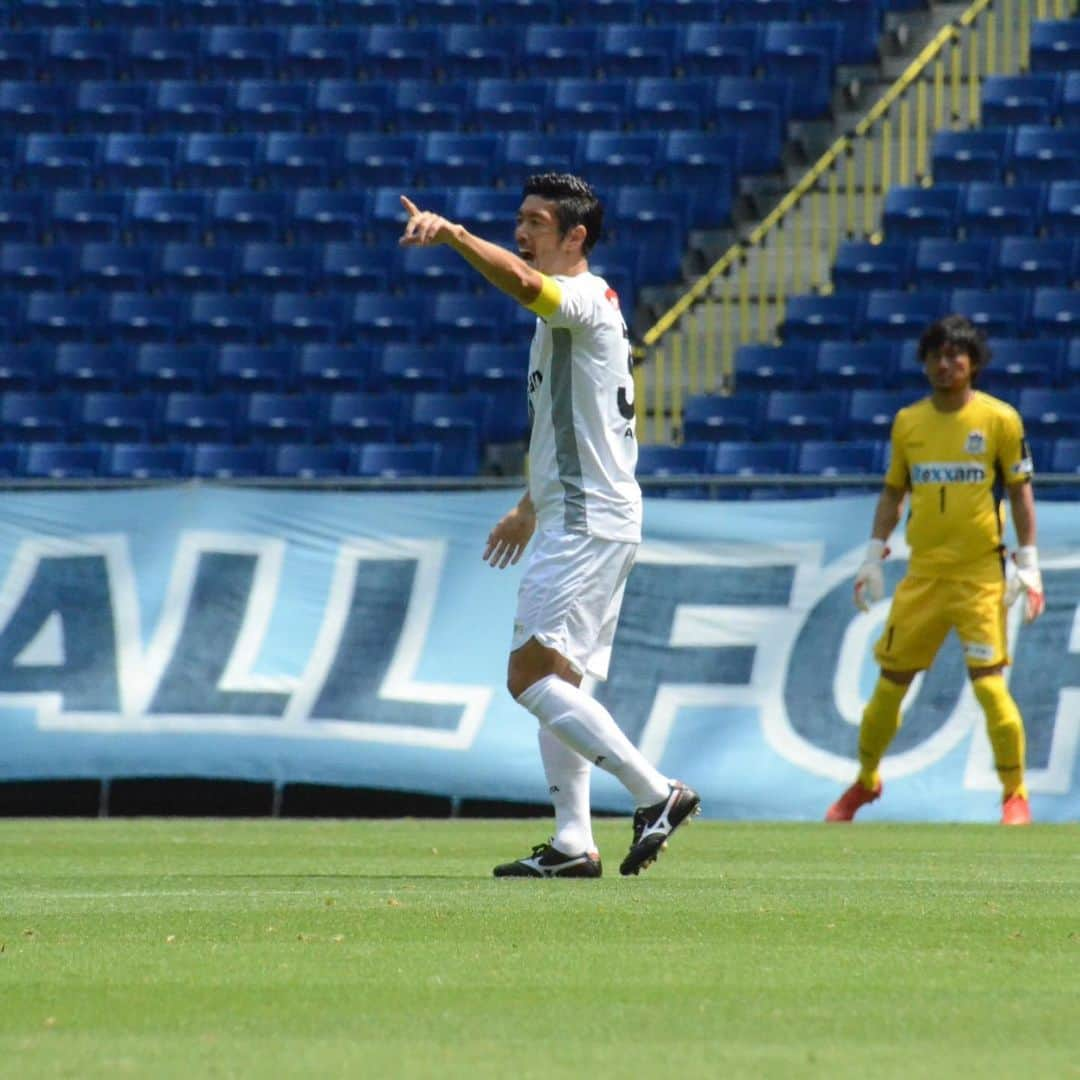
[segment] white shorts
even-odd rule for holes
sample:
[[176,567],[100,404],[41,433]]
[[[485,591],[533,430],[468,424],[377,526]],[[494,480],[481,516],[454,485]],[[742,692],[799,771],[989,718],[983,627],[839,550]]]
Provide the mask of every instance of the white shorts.
[[542,531],[537,534],[519,589],[511,651],[521,648],[531,637],[562,655],[579,674],[606,679],[626,581],[638,550],[638,543],[605,540],[582,534]]

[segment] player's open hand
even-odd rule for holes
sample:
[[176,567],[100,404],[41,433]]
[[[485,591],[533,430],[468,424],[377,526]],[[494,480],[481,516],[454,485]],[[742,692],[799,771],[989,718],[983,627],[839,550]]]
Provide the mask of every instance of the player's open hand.
[[854,604],[861,612],[868,612],[873,604],[884,598],[885,586],[882,565],[890,551],[883,542],[873,538],[868,544],[866,555],[855,576],[854,589]]
[[492,567],[502,569],[517,563],[524,552],[535,529],[536,523],[535,511],[531,507],[520,504],[505,515],[492,529],[487,539],[483,557]]
[[1045,593],[1038,562],[1037,549],[1033,546],[1021,548],[1015,552],[1010,562],[1006,567],[1006,585],[1004,601],[1007,607],[1011,607],[1021,595],[1025,596],[1024,623],[1031,623],[1045,611]]
[[398,244],[404,246],[433,246],[450,241],[453,231],[453,225],[445,218],[430,211],[421,211],[406,195],[401,195],[400,200],[409,216]]

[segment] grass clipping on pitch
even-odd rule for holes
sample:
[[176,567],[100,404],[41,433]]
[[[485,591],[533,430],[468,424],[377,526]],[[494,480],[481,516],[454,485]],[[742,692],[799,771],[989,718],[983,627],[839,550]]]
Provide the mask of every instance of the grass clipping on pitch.
[[11,1076],[266,1077],[866,1077],[1080,1076],[1080,827],[733,825],[704,821],[679,832],[659,863],[638,878],[621,879],[616,870],[631,833],[627,822],[604,820],[597,829],[608,872],[600,881],[493,880],[489,868],[543,839],[544,822],[416,821],[370,822],[176,821],[0,821],[0,1072]]

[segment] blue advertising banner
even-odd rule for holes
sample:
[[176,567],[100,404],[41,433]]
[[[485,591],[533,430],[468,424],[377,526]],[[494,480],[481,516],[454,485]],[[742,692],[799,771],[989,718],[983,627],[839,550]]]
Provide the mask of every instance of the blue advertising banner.
[[[0,494],[0,779],[180,776],[351,785],[474,798],[546,801],[533,718],[510,699],[503,681],[520,567],[494,571],[480,557],[488,530],[517,497],[511,492],[404,494],[223,488],[196,484],[158,489]],[[852,581],[868,536],[873,496],[771,502],[647,501],[645,541],[629,583],[608,682],[590,688],[662,770],[699,788],[708,817],[816,820],[853,775],[858,721],[876,674],[870,651],[887,613],[887,601],[862,616],[851,605]],[[1047,615],[1028,627],[1009,614],[1014,657],[1009,683],[1026,720],[1030,787],[1037,820],[1080,819],[1080,504],[1043,502],[1039,508],[1040,548],[1048,601]],[[959,646],[952,639],[907,697],[903,724],[884,766],[886,797],[863,812],[865,819],[993,821],[1000,795],[980,711],[965,677]],[[593,804],[618,812],[630,806],[621,786],[597,770]],[[901,540],[886,565],[890,586],[903,574],[907,553]]]

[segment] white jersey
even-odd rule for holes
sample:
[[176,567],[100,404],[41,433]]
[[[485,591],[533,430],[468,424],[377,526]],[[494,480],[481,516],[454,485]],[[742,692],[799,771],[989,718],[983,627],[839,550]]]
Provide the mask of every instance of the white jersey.
[[529,451],[529,489],[541,529],[579,533],[622,542],[641,542],[642,496],[635,478],[637,448],[629,336],[615,293],[601,277],[585,271],[579,275],[551,277],[545,297],[556,302],[533,307],[541,312],[531,344],[528,390],[532,429]]

